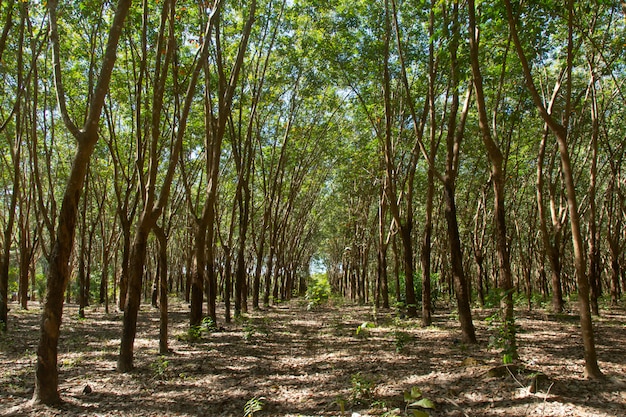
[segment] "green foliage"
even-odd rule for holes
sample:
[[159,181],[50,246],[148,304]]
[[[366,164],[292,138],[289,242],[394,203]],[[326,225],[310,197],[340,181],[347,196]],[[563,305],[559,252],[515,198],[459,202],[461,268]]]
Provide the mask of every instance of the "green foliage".
[[252,323],[248,323],[243,326],[243,337],[246,342],[247,342],[251,341],[253,337],[256,332],[256,328],[255,327]]
[[372,391],[375,386],[375,382],[370,378],[364,375],[360,372],[352,375],[351,378],[351,395],[353,404],[368,404],[371,399],[372,395]]
[[329,298],[331,294],[331,289],[326,272],[325,273],[313,274],[309,280],[307,291],[305,298],[308,302],[307,309],[310,310],[326,302]]
[[178,340],[189,342],[195,342],[200,341],[205,334],[209,334],[217,329],[215,322],[209,317],[204,317],[202,320],[200,325],[194,326],[190,326],[185,334],[178,336]]
[[397,353],[401,353],[404,349],[406,345],[413,341],[413,337],[409,334],[405,332],[397,330],[393,332],[394,338],[395,349]]
[[365,339],[369,337],[369,329],[375,328],[375,324],[370,322],[365,322],[356,327],[355,333],[355,337],[363,339]]
[[435,409],[435,403],[427,397],[424,397],[420,388],[415,386],[408,391],[404,391],[404,400],[406,404],[405,409],[406,414],[410,411],[414,417],[427,417],[430,415],[421,409]]
[[514,322],[502,319],[501,310],[497,310],[493,314],[485,318],[485,320],[488,324],[488,329],[493,332],[489,339],[489,347],[500,350],[502,353],[502,360],[504,364],[511,364],[517,357],[517,353],[515,341],[516,326]]
[[342,396],[337,396],[333,402],[333,404],[337,405],[338,406],[340,410],[340,414],[343,415],[345,412],[346,407],[347,403],[346,399]]
[[254,397],[248,400],[244,406],[244,417],[253,417],[255,412],[259,412],[263,409],[265,397]]
[[150,366],[153,374],[153,379],[157,379],[161,380],[166,378],[166,374],[169,366],[169,361],[163,356],[159,356],[156,361],[152,362]]

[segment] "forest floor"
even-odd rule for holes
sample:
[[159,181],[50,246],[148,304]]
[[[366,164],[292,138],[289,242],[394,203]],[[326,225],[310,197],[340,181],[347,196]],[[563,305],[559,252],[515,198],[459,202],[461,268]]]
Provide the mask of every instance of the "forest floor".
[[[371,307],[329,304],[308,311],[304,302],[298,300],[249,313],[245,318],[190,339],[187,321],[187,304],[178,303],[170,312],[170,355],[158,355],[158,311],[148,305],[141,308],[135,350],[135,371],[125,374],[116,373],[122,313],[105,314],[102,307],[88,307],[85,319],[78,319],[75,305],[66,306],[59,348],[60,389],[64,404],[56,408],[31,404],[40,311],[36,303],[27,312],[11,305],[9,332],[0,336],[0,416],[241,416],[259,401],[255,416],[414,416],[413,410],[426,412],[431,416],[626,416],[626,310],[623,306],[602,313],[595,321],[596,342],[600,366],[607,379],[593,382],[583,378],[583,354],[578,319],[574,314],[553,315],[541,310],[532,311],[516,310],[520,361],[509,368],[502,367],[502,353],[490,346],[489,339],[498,333],[487,318],[494,310],[474,310],[474,320],[480,342],[476,347],[461,344],[459,325],[452,314],[436,314],[432,326],[422,329],[418,320],[396,319],[391,311],[373,312]],[[435,409],[406,406],[426,397]],[[537,390],[529,389],[532,381],[537,381]]]

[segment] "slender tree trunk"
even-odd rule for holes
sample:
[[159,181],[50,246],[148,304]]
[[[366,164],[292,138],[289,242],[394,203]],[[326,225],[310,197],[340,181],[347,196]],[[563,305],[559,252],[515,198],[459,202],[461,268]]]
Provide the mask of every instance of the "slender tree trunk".
[[506,343],[506,353],[517,359],[517,350],[515,332],[515,324],[513,300],[513,283],[511,271],[510,258],[507,236],[505,206],[505,174],[503,168],[504,157],[498,145],[493,138],[487,115],[486,104],[483,88],[483,80],[480,66],[479,49],[479,27],[476,20],[474,0],[468,0],[468,4],[470,56],[477,108],[479,116],[479,124],[482,135],[483,142],[487,151],[491,165],[491,176],[494,192],[494,214],[496,226],[496,242],[499,270],[501,277],[500,283],[503,294],[501,305]]
[[[11,251],[18,198],[20,194],[21,174],[20,166],[22,135],[22,117],[21,104],[22,98],[18,95],[15,107],[15,135],[13,140],[9,139],[9,146],[12,165],[12,180],[13,184],[3,236],[3,243],[2,252],[0,256],[0,332],[6,332],[8,329],[8,303],[9,299],[8,294],[10,255]],[[25,18],[24,13],[22,13],[19,31],[19,45],[17,57],[18,66],[17,83],[18,89],[23,87],[23,49]],[[0,58],[2,57],[6,44],[6,39],[12,25],[13,0],[8,5],[7,21],[4,26],[0,44]]]
[[510,0],[505,0],[509,25],[524,74],[529,91],[541,116],[556,136],[561,160],[563,179],[565,184],[572,237],[575,265],[578,287],[578,293],[579,309],[585,360],[585,375],[589,378],[596,379],[604,377],[598,366],[589,299],[589,282],[586,269],[586,260],[580,224],[575,182],[568,147],[568,121],[571,109],[571,98],[573,47],[573,0],[568,1],[568,26],[566,95],[565,116],[565,121],[563,125],[557,122],[543,106],[543,101],[534,84],[530,67],[525,55],[517,33],[516,22]]
[[167,282],[168,272],[167,249],[167,237],[162,227],[155,227],[154,231],[158,241],[159,246],[158,253],[158,269],[159,297],[160,325],[159,338],[159,354],[164,355],[169,354],[168,339],[168,287]]
[[472,317],[469,300],[468,287],[463,266],[463,257],[458,227],[454,191],[451,185],[444,184],[445,217],[448,225],[448,236],[450,248],[450,255],[451,269],[457,303],[457,306],[462,333],[462,339],[464,343],[473,344],[477,342]]
[[124,311],[123,329],[120,346],[120,353],[118,358],[117,369],[121,372],[127,372],[133,369],[133,350],[136,333],[137,318],[140,305],[142,285],[147,248],[148,236],[152,226],[147,220],[141,219],[140,224],[135,233],[135,237],[131,249],[126,303]]
[[409,317],[417,317],[417,305],[414,284],[414,277],[415,267],[413,261],[413,247],[412,234],[413,224],[411,208],[411,185],[408,186],[406,217],[405,222],[402,221],[398,204],[398,197],[395,184],[396,178],[394,165],[392,140],[393,114],[391,103],[391,87],[389,61],[390,57],[391,19],[388,1],[386,1],[385,25],[386,27],[384,52],[383,85],[385,112],[385,131],[383,141],[384,156],[386,173],[385,192],[390,205],[391,213],[398,227],[403,246],[403,255],[405,278],[405,290],[407,313]]
[[118,42],[131,2],[130,0],[119,0],[110,31],[100,75],[94,94],[91,98],[88,116],[84,129],[79,130],[69,118],[65,106],[64,90],[61,81],[58,32],[56,14],[57,0],[48,0],[51,31],[50,37],[53,47],[56,88],[62,116],[69,130],[77,139],[78,145],[66,186],[58,219],[58,225],[50,258],[47,277],[47,291],[42,310],[40,339],[38,344],[35,383],[33,402],[37,403],[52,404],[59,403],[57,357],[59,333],[63,309],[63,297],[69,278],[69,261],[74,241],[78,205],[90,158],[98,138],[97,128],[115,62]]
[[376,303],[377,308],[379,308],[382,300],[382,306],[385,310],[389,308],[388,282],[387,265],[387,257],[389,238],[385,238],[385,232],[384,227],[387,216],[387,205],[384,193],[384,185],[379,199],[378,222],[378,239],[377,268]]
[[[191,276],[190,305],[190,326],[199,326],[202,320],[202,312],[206,265],[206,254],[207,250],[206,243],[207,229],[209,218],[208,212],[209,208],[209,202],[207,201],[203,210],[203,213],[197,226],[194,241],[194,251]],[[211,241],[208,245],[212,245]]]
[[599,241],[600,240],[597,222],[597,205],[596,200],[598,149],[599,123],[595,85],[593,68],[591,68],[591,118],[592,122],[591,145],[591,163],[589,177],[589,188],[588,192],[589,204],[589,232],[589,244],[588,248],[589,270],[590,300],[591,311],[594,315],[599,316],[599,310],[598,299],[601,294],[601,265]]
[[543,186],[544,182],[543,165],[545,154],[546,141],[548,136],[548,130],[546,129],[540,145],[537,166],[537,179],[536,186],[538,214],[540,225],[542,239],[551,267],[552,299],[552,308],[555,313],[561,313],[564,308],[561,280],[560,243],[560,235],[561,233],[559,220],[553,221],[554,233],[554,244],[550,240],[550,235],[548,231],[546,215],[543,200]]

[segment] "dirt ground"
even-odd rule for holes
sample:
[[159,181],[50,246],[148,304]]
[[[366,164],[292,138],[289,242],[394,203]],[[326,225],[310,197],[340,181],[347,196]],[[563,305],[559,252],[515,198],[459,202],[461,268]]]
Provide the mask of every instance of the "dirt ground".
[[[116,372],[122,313],[105,314],[103,307],[89,307],[86,319],[78,320],[76,306],[66,306],[59,349],[60,388],[64,404],[57,408],[31,405],[39,313],[36,303],[27,312],[11,305],[9,333],[0,336],[0,416],[242,416],[253,411],[255,416],[425,416],[496,416],[626,416],[626,308],[608,310],[595,320],[597,348],[600,366],[607,378],[601,382],[583,379],[583,352],[577,317],[572,314],[555,316],[542,311],[517,310],[520,362],[508,368],[501,366],[502,354],[490,345],[490,339],[498,333],[486,319],[494,311],[474,310],[479,346],[462,345],[458,323],[451,314],[435,315],[433,327],[421,328],[417,320],[396,319],[392,311],[373,312],[371,307],[330,304],[309,311],[301,300],[249,313],[245,318],[229,324],[218,323],[218,330],[193,335],[188,332],[186,304],[176,304],[170,314],[170,355],[158,355],[158,311],[150,306],[142,307],[135,347],[135,371],[124,375]],[[411,405],[419,401],[432,409]]]

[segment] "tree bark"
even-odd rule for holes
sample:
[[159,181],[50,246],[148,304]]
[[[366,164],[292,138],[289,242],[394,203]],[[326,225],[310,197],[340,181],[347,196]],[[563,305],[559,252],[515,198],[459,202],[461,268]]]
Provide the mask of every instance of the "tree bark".
[[167,236],[163,228],[158,226],[153,229],[158,241],[158,265],[157,269],[158,273],[158,284],[160,321],[159,334],[159,351],[160,355],[165,355],[169,354],[168,339],[168,287],[167,283],[168,273],[167,246]]
[[585,364],[585,374],[588,378],[597,379],[604,377],[598,365],[594,337],[589,299],[589,282],[586,269],[586,260],[581,230],[574,176],[568,148],[568,125],[571,109],[572,64],[573,56],[573,0],[569,0],[567,5],[568,13],[568,25],[566,97],[564,124],[561,124],[553,118],[544,106],[541,96],[535,86],[529,64],[524,53],[517,29],[517,25],[510,0],[505,0],[509,25],[524,74],[527,86],[535,104],[541,116],[556,136],[561,160],[562,172],[566,190],[574,254],[574,258],[578,288],[578,296],[580,320],[584,348]]
[[[16,131],[13,140],[9,139],[9,146],[12,165],[12,180],[13,184],[3,237],[2,253],[0,255],[0,332],[6,332],[8,329],[8,305],[9,269],[14,223],[15,225],[16,210],[20,188],[21,171],[20,169],[21,147],[22,140],[21,135],[22,126],[21,115],[21,104],[22,98],[18,95],[15,107],[15,119]],[[24,79],[22,70],[23,66],[23,49],[22,47],[24,39],[24,13],[22,13],[19,34],[19,44],[17,60],[18,62],[18,72],[17,76],[18,90],[23,88]],[[2,57],[6,44],[6,40],[12,25],[13,0],[7,5],[8,9],[7,17],[0,40],[0,58]]]
[[41,332],[37,352],[35,387],[33,395],[33,403],[55,404],[61,401],[58,389],[57,350],[63,307],[63,297],[69,278],[69,260],[74,242],[78,205],[90,158],[98,138],[98,127],[101,113],[117,54],[117,46],[131,2],[130,0],[119,0],[110,30],[103,62],[96,88],[90,100],[88,115],[83,129],[79,130],[69,118],[65,105],[64,89],[61,81],[60,54],[56,14],[57,0],[49,0],[48,5],[50,20],[50,38],[53,48],[54,69],[58,101],[66,127],[76,138],[78,145],[66,186],[58,219],[58,225],[51,254],[47,278],[47,291],[41,318]]
[[494,196],[494,214],[496,226],[496,240],[499,268],[501,289],[503,293],[501,304],[504,332],[506,343],[506,353],[512,355],[513,359],[518,358],[515,333],[515,324],[513,300],[513,281],[511,272],[510,257],[507,236],[505,205],[505,173],[503,167],[504,155],[495,141],[489,125],[483,88],[483,80],[480,67],[479,48],[479,28],[476,20],[474,0],[468,0],[470,59],[477,107],[479,118],[479,125],[482,135],[483,142],[487,151],[491,165],[491,180],[493,184]]
[[464,343],[473,344],[477,343],[472,317],[469,300],[468,286],[463,266],[463,257],[457,220],[455,197],[455,193],[451,184],[444,184],[445,217],[448,225],[448,237],[450,248],[450,255],[451,269],[457,302],[457,306],[462,333],[462,339]]

